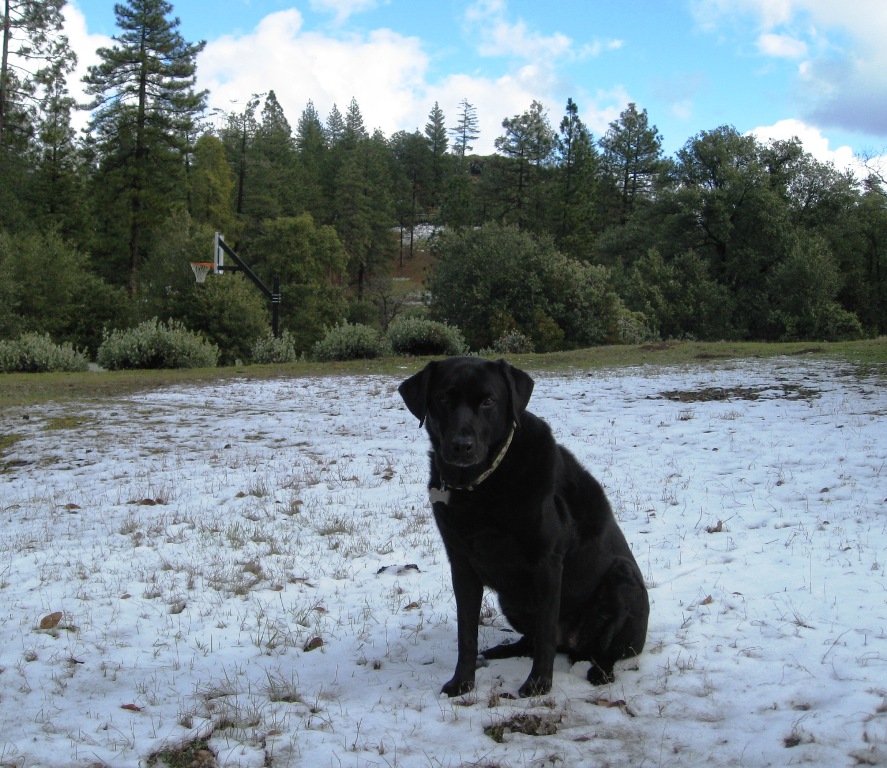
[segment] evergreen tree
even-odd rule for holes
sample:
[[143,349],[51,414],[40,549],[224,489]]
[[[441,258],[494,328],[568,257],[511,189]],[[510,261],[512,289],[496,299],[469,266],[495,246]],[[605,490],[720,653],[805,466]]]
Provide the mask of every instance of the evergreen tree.
[[70,48],[67,37],[61,34],[63,23],[62,9],[66,0],[4,0],[4,10],[0,18],[0,109],[0,148],[11,144],[10,133],[26,133],[36,113],[41,110],[46,99],[50,98],[51,86],[73,70],[77,58]]
[[251,180],[254,140],[259,127],[256,118],[256,111],[261,100],[261,94],[254,94],[247,102],[243,111],[239,113],[228,113],[225,127],[221,130],[221,138],[236,178],[234,210],[238,217],[244,216],[246,206],[248,178]]
[[600,163],[592,135],[579,117],[577,105],[570,97],[567,102],[565,114],[560,123],[557,142],[558,162],[558,187],[557,204],[560,209],[557,215],[556,235],[558,243],[566,252],[582,259],[588,259],[595,234],[603,228],[602,208],[605,203],[603,186],[601,182]]
[[204,133],[196,142],[194,152],[194,167],[190,176],[191,184],[192,217],[196,224],[207,224],[231,239],[237,235],[233,204],[234,177],[227,162],[224,146],[218,138],[209,133]]
[[338,234],[348,254],[350,279],[355,286],[358,303],[363,300],[365,287],[370,279],[387,268],[393,249],[391,230],[396,223],[390,194],[391,180],[386,159],[389,153],[385,142],[375,136],[361,141],[353,148],[344,152],[341,167],[336,178],[334,223]]
[[543,200],[541,192],[541,169],[550,160],[555,144],[555,135],[550,125],[544,106],[539,101],[533,101],[528,111],[502,122],[507,133],[495,140],[496,150],[512,160],[511,188],[507,191],[509,205],[515,212],[518,229],[526,228],[531,219],[538,225],[541,219],[540,210]]
[[448,138],[444,114],[436,101],[431,111],[424,130],[424,134],[431,153],[431,176],[428,193],[430,205],[436,208],[439,204],[440,196],[445,183],[445,176],[447,164],[447,154]]
[[355,147],[358,142],[369,137],[369,135],[364,123],[360,108],[356,99],[352,98],[345,115],[344,128],[342,140],[349,149]]
[[322,180],[323,170],[328,152],[323,124],[313,103],[310,99],[298,120],[295,141],[301,172],[299,185],[301,198],[304,209],[310,212],[316,221],[328,221],[330,206],[323,193]]
[[459,105],[460,110],[456,127],[450,130],[453,137],[453,151],[462,161],[473,149],[472,142],[476,141],[480,135],[476,108],[463,98]]
[[650,195],[655,177],[662,169],[661,137],[656,126],[650,126],[646,109],[638,113],[635,103],[630,103],[617,120],[610,123],[608,131],[599,141],[603,154],[604,167],[616,184],[621,194],[620,219],[623,224],[634,210],[639,199]]
[[[170,178],[164,171],[182,164],[187,147],[186,138],[192,131],[196,115],[204,109],[206,93],[194,91],[197,55],[205,43],[192,44],[185,41],[177,30],[180,20],[167,18],[173,7],[165,0],[130,0],[115,6],[116,23],[122,33],[113,36],[116,46],[98,49],[100,64],[90,67],[86,78],[87,92],[95,97],[89,108],[94,110],[90,128],[99,138],[99,144],[106,154],[114,153],[125,169],[125,188],[128,200],[128,288],[131,296],[137,292],[139,266],[143,257],[142,235],[146,226],[162,219],[170,206],[161,202],[160,186]],[[119,154],[121,138],[125,133],[132,153]]]
[[423,194],[424,188],[432,186],[434,157],[427,139],[417,132],[411,133],[400,131],[392,136],[389,143],[394,162],[394,203],[401,235],[401,266],[405,249],[412,258],[414,251],[414,230],[421,217],[420,207],[433,204],[430,194]]
[[47,84],[47,97],[35,127],[36,131],[30,155],[33,168],[31,182],[28,186],[28,201],[32,216],[32,221],[42,228],[47,225],[58,226],[61,232],[74,236],[80,236],[85,223],[85,209],[82,192],[82,175],[84,171],[74,129],[71,123],[71,114],[76,104],[68,94],[64,81],[59,79]]
[[266,96],[253,144],[253,153],[255,168],[253,207],[248,213],[256,223],[266,219],[295,213],[297,206],[296,200],[298,193],[295,145],[290,125],[272,89]]
[[332,147],[341,141],[345,134],[345,120],[334,102],[327,119],[325,129],[326,141],[328,146]]

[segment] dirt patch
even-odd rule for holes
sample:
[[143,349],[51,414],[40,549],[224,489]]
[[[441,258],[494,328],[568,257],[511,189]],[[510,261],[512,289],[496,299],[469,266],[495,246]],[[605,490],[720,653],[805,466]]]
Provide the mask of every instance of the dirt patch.
[[798,385],[780,384],[764,387],[736,387],[726,388],[714,387],[695,390],[675,390],[663,392],[649,399],[665,399],[683,403],[694,402],[707,402],[737,400],[757,400],[763,397],[771,398],[800,399],[809,400],[817,398],[820,394],[818,390]]
[[561,715],[548,715],[520,714],[489,726],[484,729],[485,734],[498,743],[504,743],[506,734],[519,733],[534,736],[548,736],[556,734],[561,720]]

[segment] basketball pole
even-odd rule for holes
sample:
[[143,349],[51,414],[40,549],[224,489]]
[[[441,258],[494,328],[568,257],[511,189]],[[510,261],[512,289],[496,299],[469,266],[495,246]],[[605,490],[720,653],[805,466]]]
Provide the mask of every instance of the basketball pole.
[[[273,288],[269,289],[261,280],[240,258],[225,242],[221,234],[217,232],[215,236],[215,242],[216,252],[213,257],[216,264],[215,271],[222,272],[235,272],[242,271],[270,301],[272,306],[272,330],[275,338],[280,338],[279,321],[279,312],[281,301],[280,279],[278,275],[273,276]],[[234,261],[236,265],[225,265],[219,250]]]

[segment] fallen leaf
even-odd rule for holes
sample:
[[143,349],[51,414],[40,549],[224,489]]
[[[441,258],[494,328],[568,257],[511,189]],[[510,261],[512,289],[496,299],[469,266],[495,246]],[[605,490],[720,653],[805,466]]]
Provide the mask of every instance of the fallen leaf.
[[42,618],[39,625],[40,629],[50,629],[56,627],[60,622],[63,617],[63,612],[54,612]]
[[121,705],[121,709],[127,710],[129,711],[138,712],[142,711],[142,707],[140,707],[134,704],[130,703],[131,704],[127,704]]
[[317,636],[307,642],[304,647],[304,652],[309,652],[321,647],[325,644],[322,638]]
[[618,700],[596,699],[593,703],[598,706],[609,708],[618,708],[626,706],[626,702],[620,699]]
[[700,605],[708,605],[712,603],[713,601],[713,597],[709,594],[707,597],[703,599],[700,603]]

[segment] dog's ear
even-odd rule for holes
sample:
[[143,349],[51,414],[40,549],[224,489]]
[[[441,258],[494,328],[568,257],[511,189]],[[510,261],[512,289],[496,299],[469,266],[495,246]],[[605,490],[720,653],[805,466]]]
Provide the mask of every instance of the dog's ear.
[[527,373],[513,366],[503,359],[499,359],[498,364],[509,387],[510,398],[513,418],[516,425],[520,424],[520,416],[526,408],[530,399],[534,386],[534,381]]
[[400,384],[398,390],[409,410],[420,422],[420,428],[424,423],[427,412],[430,384],[436,364],[433,360],[426,365],[423,369]]

